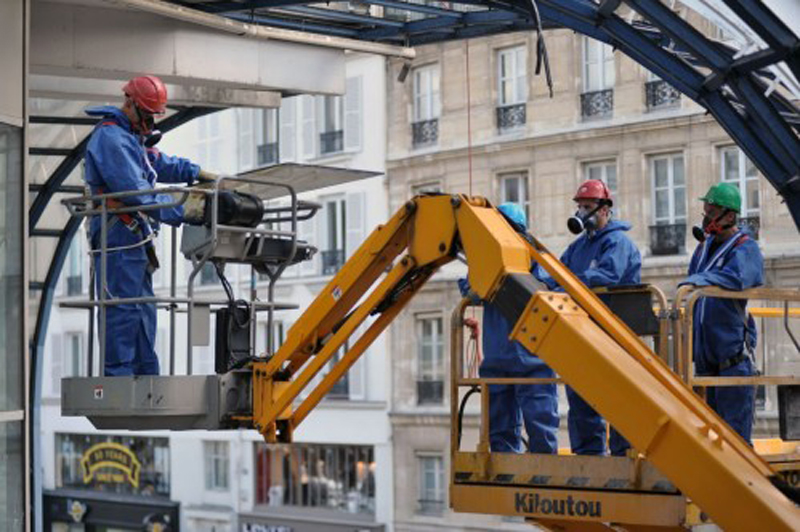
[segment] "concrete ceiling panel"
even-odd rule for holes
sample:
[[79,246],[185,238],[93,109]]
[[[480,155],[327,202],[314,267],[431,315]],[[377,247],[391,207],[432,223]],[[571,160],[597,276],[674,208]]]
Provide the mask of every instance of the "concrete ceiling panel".
[[31,73],[38,75],[121,80],[140,73],[150,73],[161,76],[166,82],[189,87],[208,86],[225,89],[266,90],[292,94],[310,93],[327,94],[340,94],[344,92],[344,51],[316,45],[253,39],[151,14],[124,9],[111,9],[59,2],[36,2],[32,2]]

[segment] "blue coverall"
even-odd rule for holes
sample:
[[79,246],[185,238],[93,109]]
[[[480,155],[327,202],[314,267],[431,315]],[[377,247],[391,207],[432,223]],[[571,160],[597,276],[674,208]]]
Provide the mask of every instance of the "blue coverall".
[[[745,343],[753,350],[757,342],[757,333],[753,317],[746,314],[747,301],[716,298],[701,298],[695,306],[693,321],[693,351],[696,374],[706,376],[751,376],[755,374],[753,361],[748,354]],[[714,244],[714,238],[708,238],[696,248],[691,261],[687,278],[681,284],[692,284],[698,286],[714,286],[737,291],[763,285],[763,258],[757,243],[740,230],[721,244]],[[754,413],[755,388],[751,386],[707,388],[707,403],[735,430],[750,444]]]
[[[153,189],[156,182],[193,184],[201,168],[186,159],[164,155],[152,148],[145,148],[142,136],[133,131],[130,121],[119,108],[108,106],[88,108],[87,115],[101,117],[101,121],[93,132],[87,147],[85,161],[85,178],[93,194]],[[159,373],[159,364],[155,351],[156,309],[154,304],[124,304],[108,306],[106,313],[105,376],[138,375],[154,375]],[[107,252],[107,298],[153,297],[152,277],[145,246],[150,244],[135,246],[153,232],[144,216],[136,214],[130,228],[118,216],[108,215],[108,248],[128,248]],[[90,239],[93,252],[97,292],[101,290],[100,275],[100,216],[93,216],[90,222]],[[183,206],[178,206],[146,211],[149,218],[172,225],[179,225],[183,220]],[[141,196],[124,198],[123,202],[129,205],[152,205],[173,203],[175,198],[166,194],[149,194]]]
[[[612,220],[604,228],[591,234],[585,232],[571,243],[561,258],[561,262],[566,266],[588,287],[608,287],[641,284],[641,256],[633,241],[624,233],[631,229],[631,224],[622,221]],[[568,385],[566,391],[569,405],[568,426],[572,451],[580,455],[606,455],[606,424],[604,419]],[[609,439],[611,454],[615,456],[624,456],[630,445],[612,426]],[[534,274],[551,289],[558,289],[558,283],[538,267]]]
[[[555,454],[558,448],[557,435],[559,420],[556,384],[535,385],[489,385],[490,401],[490,447],[493,452],[523,452],[521,428],[523,421],[528,437],[528,452],[547,454]],[[518,342],[510,340],[511,326],[495,305],[483,302],[483,359],[479,371],[481,378],[515,377],[520,378],[554,378],[555,374],[542,360],[529,352]],[[459,278],[458,282],[462,295],[466,296],[470,290],[468,280]]]

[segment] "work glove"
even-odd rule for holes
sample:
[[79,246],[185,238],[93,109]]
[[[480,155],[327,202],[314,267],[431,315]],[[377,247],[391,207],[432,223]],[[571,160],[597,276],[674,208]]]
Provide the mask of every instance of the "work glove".
[[213,183],[217,181],[219,177],[218,175],[202,169],[198,172],[197,179],[198,183]]
[[183,217],[185,222],[192,225],[203,225],[206,221],[206,194],[199,191],[189,191],[187,200],[183,203],[184,213]]

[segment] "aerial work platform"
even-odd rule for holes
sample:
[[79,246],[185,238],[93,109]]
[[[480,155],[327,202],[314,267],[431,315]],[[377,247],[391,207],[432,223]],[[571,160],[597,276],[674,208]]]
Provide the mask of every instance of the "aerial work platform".
[[[690,330],[692,312],[668,311],[664,295],[645,286],[644,311],[628,312],[628,325],[611,310],[613,291],[598,295],[587,288],[531,235],[517,233],[485,198],[441,194],[415,197],[369,236],[290,329],[283,344],[246,360],[240,368],[214,377],[167,377],[77,378],[66,381],[62,398],[64,413],[88,416],[98,426],[109,428],[255,428],[267,442],[292,442],[293,432],[440,266],[464,254],[471,288],[482,299],[494,303],[514,326],[510,336],[548,363],[560,376],[557,381],[569,384],[629,440],[636,451],[626,458],[520,455],[506,455],[489,452],[488,385],[515,379],[482,379],[464,373],[459,334],[463,335],[461,313],[454,317],[451,364],[451,505],[455,510],[523,516],[542,523],[616,525],[633,530],[649,527],[684,528],[692,524],[689,500],[727,530],[794,530],[800,528],[797,492],[786,481],[798,464],[790,453],[774,468],[740,439],[670,367],[689,354],[685,330]],[[460,448],[465,387],[481,394],[479,438],[473,451]],[[542,292],[529,272],[532,260],[539,264],[564,288],[565,293]],[[681,350],[670,355],[663,340],[668,320],[680,326],[670,330]],[[780,299],[800,303],[800,292],[779,293]],[[658,335],[653,351],[637,334]],[[663,323],[634,319],[648,312]],[[365,330],[360,327],[370,315],[376,317]],[[348,340],[349,350],[333,360]],[[752,377],[748,383],[757,384],[765,377]],[[550,381],[524,378],[525,383]],[[797,384],[792,376],[782,383]]]

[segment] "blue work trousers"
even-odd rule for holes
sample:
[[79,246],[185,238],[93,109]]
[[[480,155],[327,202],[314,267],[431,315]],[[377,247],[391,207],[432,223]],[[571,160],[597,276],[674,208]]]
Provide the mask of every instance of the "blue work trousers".
[[[748,444],[752,445],[751,437],[754,418],[755,386],[727,386],[725,387],[713,387],[707,388],[707,402],[712,409],[740,435]],[[709,376],[727,376],[734,377],[755,375],[752,361],[748,358],[736,365]]]
[[[568,385],[566,391],[569,406],[568,419],[568,428],[572,452],[578,455],[607,455],[607,450],[606,442],[607,438],[607,424],[603,417],[599,414]],[[624,456],[631,446],[624,437],[611,427],[608,439],[612,456]]]
[[[521,429],[523,422],[528,438],[528,451],[533,453],[548,454],[556,454],[558,449],[557,432],[559,423],[556,384],[543,384],[539,385],[489,385],[490,448],[492,452],[506,452],[521,453],[524,449]],[[480,376],[484,378],[553,378],[556,374],[542,362],[540,367],[522,373],[492,369],[481,368]]]
[[[156,306],[152,303],[109,305],[106,311],[105,376],[152,375],[159,375],[159,363],[155,350],[156,316]],[[152,276],[148,268],[148,260],[144,245],[129,249],[107,252],[106,298],[153,297]],[[109,228],[109,247],[131,243],[136,241],[127,235],[121,234],[122,239],[112,238],[117,233],[129,230],[122,224],[118,222]],[[100,298],[101,282],[100,253],[94,253],[94,262],[96,285],[96,299]],[[98,311],[98,328],[100,321],[100,315]]]

